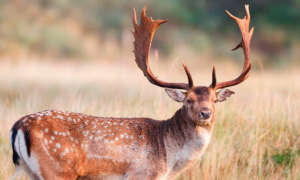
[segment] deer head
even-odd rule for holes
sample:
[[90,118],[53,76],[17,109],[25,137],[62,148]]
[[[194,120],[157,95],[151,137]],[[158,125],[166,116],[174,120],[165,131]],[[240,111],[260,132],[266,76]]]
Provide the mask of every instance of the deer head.
[[167,20],[155,20],[146,16],[146,8],[144,8],[141,13],[140,25],[137,24],[136,13],[133,8],[133,19],[134,29],[133,34],[135,39],[134,44],[135,61],[146,77],[151,83],[157,86],[165,88],[168,95],[175,101],[183,103],[182,109],[186,112],[188,118],[197,124],[201,125],[210,124],[214,119],[215,103],[224,101],[234,93],[233,91],[224,88],[239,84],[248,78],[251,67],[251,64],[249,54],[250,41],[253,33],[253,28],[249,31],[250,18],[249,7],[247,4],[245,7],[246,15],[243,19],[237,18],[227,11],[226,12],[238,25],[242,35],[242,40],[233,50],[240,48],[243,49],[245,59],[243,69],[239,76],[232,80],[221,82],[217,82],[216,73],[216,68],[213,66],[212,75],[212,83],[208,86],[195,86],[193,82],[192,76],[186,65],[182,64],[187,76],[188,83],[172,83],[163,81],[154,76],[149,65],[149,53],[153,37],[155,32],[160,25],[167,22]]

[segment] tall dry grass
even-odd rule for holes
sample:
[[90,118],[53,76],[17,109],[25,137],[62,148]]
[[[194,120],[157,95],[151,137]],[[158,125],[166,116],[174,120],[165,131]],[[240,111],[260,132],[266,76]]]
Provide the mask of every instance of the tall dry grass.
[[[216,122],[211,142],[201,161],[177,179],[185,180],[208,179],[218,179],[222,180],[233,179],[300,179],[300,156],[299,152],[300,146],[300,85],[299,80],[300,74],[299,69],[284,71],[260,71],[252,72],[251,77],[244,83],[236,87],[230,88],[237,93],[225,102],[217,104]],[[14,63],[5,61],[0,63],[0,147],[0,179],[9,179],[14,171],[9,140],[9,129],[17,119],[26,114],[47,109],[57,109],[80,112],[96,115],[121,117],[145,116],[153,118],[162,119],[170,117],[181,105],[168,98],[163,90],[148,83],[131,59],[117,62],[105,63],[57,63],[31,61]],[[179,59],[165,64],[153,62],[153,71],[163,79],[181,81],[186,81]],[[198,84],[209,85],[211,72],[210,64],[201,64],[194,62],[194,64],[188,64]],[[239,73],[238,69],[226,64],[218,65],[218,79],[225,80]],[[25,175],[22,179],[27,179]]]

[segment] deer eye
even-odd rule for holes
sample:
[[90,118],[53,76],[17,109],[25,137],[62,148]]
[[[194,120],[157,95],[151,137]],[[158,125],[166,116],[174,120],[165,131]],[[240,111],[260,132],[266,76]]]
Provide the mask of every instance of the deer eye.
[[187,104],[191,104],[192,102],[192,100],[191,99],[187,99],[186,103],[187,101]]

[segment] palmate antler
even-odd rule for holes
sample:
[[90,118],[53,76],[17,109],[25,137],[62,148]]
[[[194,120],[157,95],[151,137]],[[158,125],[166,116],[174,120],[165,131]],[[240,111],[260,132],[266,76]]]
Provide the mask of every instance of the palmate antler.
[[151,43],[155,32],[160,25],[167,22],[169,20],[153,20],[150,16],[150,18],[146,16],[146,7],[144,7],[141,13],[140,25],[137,24],[137,21],[135,9],[133,9],[133,21],[134,29],[133,34],[135,39],[134,44],[134,48],[135,60],[138,66],[143,72],[144,74],[151,83],[158,86],[167,88],[178,89],[183,89],[187,90],[193,87],[193,81],[190,73],[187,67],[183,64],[184,69],[188,78],[188,84],[186,83],[171,83],[160,80],[154,76],[150,68],[149,63],[149,54],[151,46]]
[[234,48],[231,50],[236,50],[240,48],[243,48],[244,56],[245,57],[243,69],[240,75],[236,78],[230,81],[221,82],[217,83],[216,78],[215,67],[213,68],[212,79],[212,84],[209,86],[215,89],[215,90],[220,89],[227,87],[236,85],[242,82],[247,79],[248,76],[251,68],[251,64],[249,55],[250,47],[250,43],[254,28],[252,27],[250,31],[249,32],[250,19],[249,6],[245,5],[246,16],[242,19],[238,18],[237,17],[232,15],[229,11],[226,10],[226,12],[232,20],[233,19],[237,24],[241,32],[242,37],[242,41]]
[[[183,64],[184,69],[188,78],[188,83],[171,83],[160,80],[154,76],[150,68],[149,63],[149,54],[153,37],[155,32],[160,25],[167,22],[167,20],[155,20],[146,16],[146,8],[144,7],[141,13],[140,25],[137,24],[137,21],[135,9],[133,9],[133,19],[134,29],[133,34],[135,39],[134,44],[134,48],[135,60],[138,66],[143,72],[146,77],[153,84],[162,87],[176,89],[183,89],[187,90],[193,88],[193,82],[192,77],[187,67]],[[244,55],[245,57],[243,69],[240,75],[236,78],[232,80],[223,82],[217,82],[216,77],[216,71],[214,66],[212,76],[212,82],[210,87],[216,90],[231,86],[237,85],[247,79],[251,68],[251,64],[249,54],[250,47],[250,43],[253,32],[253,27],[249,32],[250,19],[249,6],[245,5],[246,16],[242,19],[233,16],[229,11],[225,11],[238,25],[242,35],[242,41],[232,50],[236,50],[240,48],[243,48]]]

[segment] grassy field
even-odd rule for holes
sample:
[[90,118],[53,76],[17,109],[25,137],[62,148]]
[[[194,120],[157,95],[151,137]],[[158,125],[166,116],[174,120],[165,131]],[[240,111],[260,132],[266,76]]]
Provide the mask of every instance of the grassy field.
[[[216,124],[211,142],[201,161],[192,169],[177,179],[183,180],[214,179],[226,180],[237,179],[268,179],[272,180],[281,179],[300,179],[300,85],[299,81],[300,73],[298,68],[281,71],[267,70],[259,70],[253,71],[249,79],[244,83],[236,87],[230,88],[237,93],[225,102],[217,105]],[[181,105],[168,98],[163,89],[151,85],[137,68],[133,60],[125,60],[108,63],[56,62],[43,62],[33,61],[25,62],[1,61],[0,66],[0,166],[0,180],[5,180],[12,176],[14,169],[11,157],[12,152],[10,148],[9,135],[9,129],[17,119],[26,114],[48,109],[59,109],[103,116],[125,117],[144,116],[160,119],[169,118]],[[186,81],[180,64],[182,60],[169,61],[165,64],[154,61],[152,65],[154,73],[163,79],[177,81]],[[211,80],[211,70],[212,64],[198,63],[194,62],[188,65],[198,85],[208,85]],[[232,66],[232,64],[217,64],[218,79],[225,80],[232,78],[239,73],[239,67]]]

